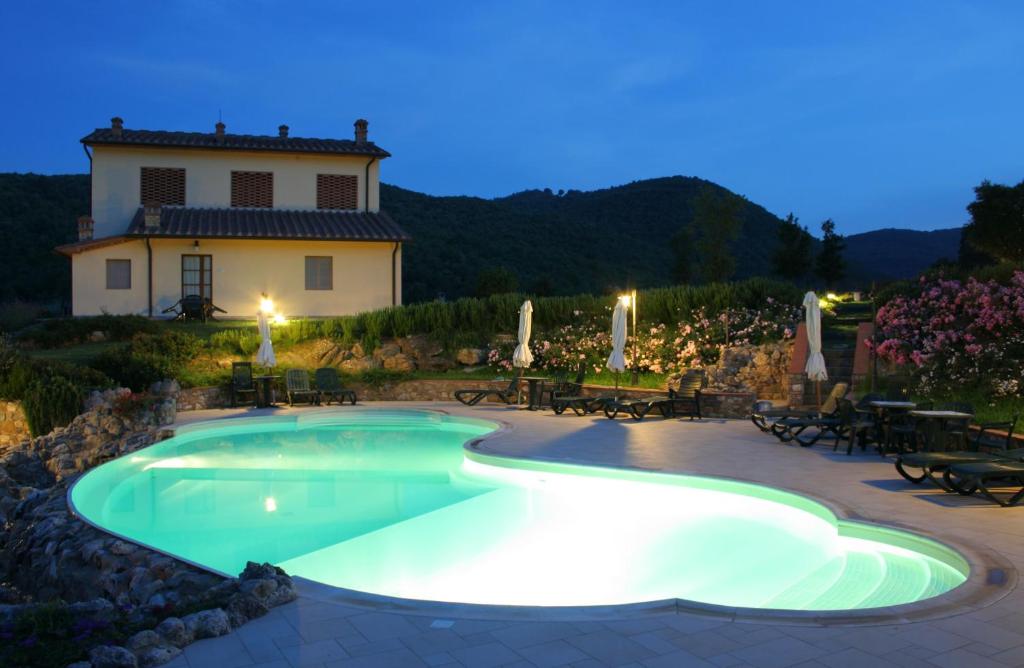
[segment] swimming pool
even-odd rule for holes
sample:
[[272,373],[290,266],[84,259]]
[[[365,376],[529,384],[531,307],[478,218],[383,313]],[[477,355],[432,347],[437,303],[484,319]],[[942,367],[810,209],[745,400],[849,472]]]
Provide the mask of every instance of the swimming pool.
[[729,480],[516,460],[485,455],[462,446],[499,428],[494,422],[448,416],[429,411],[352,409],[281,417],[226,420],[181,428],[173,438],[105,464],[84,475],[68,493],[75,512],[101,528],[224,574],[236,574],[250,561],[277,563],[291,574],[342,588],[401,598],[464,603],[541,606],[589,606],[675,599],[747,608],[798,610],[843,610],[888,606],[935,597],[963,583],[970,569],[962,556],[941,544],[907,532],[837,519],[828,508],[810,499],[781,490]]

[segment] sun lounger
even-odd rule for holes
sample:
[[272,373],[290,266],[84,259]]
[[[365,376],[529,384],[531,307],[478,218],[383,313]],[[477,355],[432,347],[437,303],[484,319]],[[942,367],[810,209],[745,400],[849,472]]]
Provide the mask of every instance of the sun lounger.
[[[949,467],[958,464],[993,462],[1024,458],[1024,448],[1012,449],[1013,435],[1019,416],[1014,416],[1013,420],[1008,422],[986,423],[980,425],[971,450],[939,452],[922,452],[901,454],[897,459],[895,464],[897,472],[905,479],[918,485],[928,479],[946,491],[956,491],[945,474]],[[996,429],[1006,431],[1006,436],[997,440],[989,440],[988,433]],[[907,469],[920,469],[921,473],[917,474]]]
[[[965,463],[952,464],[944,473],[944,480],[952,490],[964,495],[968,495],[976,492],[994,503],[1004,507],[1017,506],[1024,498],[1024,461],[1004,459],[1000,461]],[[997,493],[992,490],[993,486],[1009,487],[1009,491]]]
[[496,397],[506,404],[511,403],[516,398],[517,394],[518,379],[513,378],[507,387],[503,388],[475,389],[469,389],[457,390],[454,394],[455,398],[460,402],[468,406],[474,406],[487,397]]
[[774,429],[775,422],[784,419],[800,419],[809,420],[825,417],[834,417],[838,409],[838,399],[844,396],[848,389],[848,383],[837,383],[823,402],[819,410],[802,410],[789,407],[766,409],[759,410],[756,403],[751,415],[751,420],[762,432],[771,433],[785,442],[792,438],[781,438],[786,428]]

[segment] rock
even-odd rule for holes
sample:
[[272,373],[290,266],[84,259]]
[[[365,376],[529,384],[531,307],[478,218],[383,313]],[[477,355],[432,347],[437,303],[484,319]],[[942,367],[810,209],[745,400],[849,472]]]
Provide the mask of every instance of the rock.
[[128,555],[135,550],[135,546],[124,541],[118,540],[109,546],[109,550],[112,554],[120,556]]
[[104,645],[93,648],[89,653],[91,664],[94,668],[137,668],[138,664],[135,654],[123,647],[117,646]]
[[89,341],[94,342],[103,342],[107,340],[107,336],[105,332],[99,330],[95,330],[89,334]]
[[67,668],[92,668],[93,664],[89,661],[78,661],[80,662],[75,662],[68,665]]
[[144,630],[138,632],[129,638],[125,645],[128,649],[137,654],[147,649],[164,644],[163,638],[156,632],[152,630]]
[[382,344],[373,351],[373,358],[379,361],[383,361],[400,354],[403,352],[401,348],[398,344],[391,342]]
[[352,357],[357,358],[361,358],[366,356],[365,352],[361,343],[355,343],[350,350]]
[[365,357],[355,357],[341,362],[340,369],[349,373],[358,373],[379,367],[379,363],[371,358]]
[[226,610],[230,624],[232,628],[238,628],[250,620],[261,617],[269,612],[269,607],[253,593],[245,594],[241,593],[234,595],[227,605]]
[[196,640],[221,636],[230,632],[230,623],[226,612],[220,608],[216,608],[188,615],[182,619],[187,629]]
[[461,364],[468,366],[472,366],[482,364],[486,359],[487,354],[485,350],[478,348],[460,348],[456,354],[456,361]]
[[181,654],[181,650],[177,647],[169,645],[162,645],[149,648],[137,654],[138,665],[142,668],[150,668],[161,665],[170,661]]
[[176,617],[168,617],[159,623],[155,629],[156,633],[164,640],[168,643],[177,647],[183,647],[189,644],[193,641],[193,636],[189,631],[184,622],[180,619]]
[[400,372],[408,372],[414,370],[415,366],[412,360],[406,355],[402,353],[398,353],[392,356],[383,358],[383,368],[393,371]]

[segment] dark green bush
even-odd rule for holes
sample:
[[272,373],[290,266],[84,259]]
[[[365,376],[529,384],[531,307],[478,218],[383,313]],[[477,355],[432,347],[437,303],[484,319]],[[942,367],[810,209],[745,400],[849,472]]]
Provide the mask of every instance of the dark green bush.
[[165,330],[157,334],[136,334],[129,343],[115,347],[102,353],[93,361],[92,366],[120,384],[138,392],[145,391],[152,383],[168,378],[177,378],[183,368],[200,355],[204,349],[203,342],[192,334],[173,330]]
[[118,316],[105,314],[100,316],[75,318],[62,318],[43,321],[22,331],[19,336],[20,341],[44,348],[56,348],[86,342],[94,331],[103,332],[109,341],[126,341],[140,333],[154,334],[160,331],[161,323],[141,316],[133,315]]

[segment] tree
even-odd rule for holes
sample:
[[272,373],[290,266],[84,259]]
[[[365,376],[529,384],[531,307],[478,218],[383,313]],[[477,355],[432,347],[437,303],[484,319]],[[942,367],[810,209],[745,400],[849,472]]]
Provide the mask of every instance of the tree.
[[684,225],[671,238],[669,243],[673,254],[672,276],[675,283],[680,284],[688,283],[692,280],[694,272],[694,249],[693,232],[690,225]]
[[774,273],[783,278],[790,280],[796,280],[807,274],[811,264],[812,238],[806,227],[799,224],[799,219],[791,212],[778,228],[778,238],[779,244],[772,258],[773,269]]
[[826,284],[826,288],[832,288],[845,277],[845,262],[843,256],[843,252],[845,248],[845,242],[843,236],[835,233],[835,224],[830,218],[821,224],[823,236],[821,249],[816,259],[815,272]]
[[486,267],[478,273],[475,293],[477,297],[487,297],[492,295],[516,292],[518,285],[518,280],[515,274],[502,265],[493,267]]
[[731,244],[737,237],[740,229],[739,211],[743,200],[737,196],[725,192],[717,193],[709,187],[705,186],[696,200],[692,226],[697,234],[696,248],[699,261],[701,277],[708,282],[716,282],[725,281],[732,277],[735,270],[735,259],[732,253]]
[[1024,181],[1014,186],[995,184],[985,180],[975,190],[976,199],[966,207],[972,218],[963,230],[968,244],[979,250],[1001,260],[1017,263],[1024,262]]

